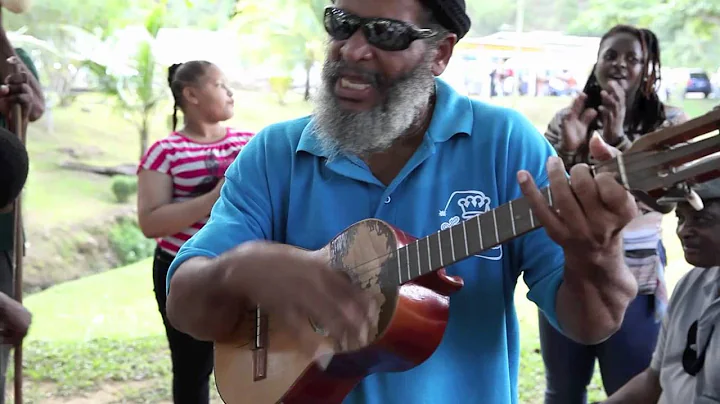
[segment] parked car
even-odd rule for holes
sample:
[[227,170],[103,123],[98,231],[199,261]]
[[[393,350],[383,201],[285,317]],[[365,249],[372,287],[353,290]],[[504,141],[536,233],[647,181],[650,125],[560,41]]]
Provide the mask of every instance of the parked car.
[[699,70],[691,70],[688,74],[688,79],[685,87],[684,94],[686,95],[690,93],[702,93],[706,99],[713,91],[711,82],[709,77],[707,73],[703,71]]

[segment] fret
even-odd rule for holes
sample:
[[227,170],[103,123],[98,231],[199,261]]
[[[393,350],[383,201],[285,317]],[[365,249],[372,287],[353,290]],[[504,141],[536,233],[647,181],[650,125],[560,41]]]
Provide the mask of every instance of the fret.
[[421,275],[420,268],[420,264],[419,245],[417,241],[412,243],[407,246],[408,250],[408,257],[409,265],[408,272],[411,278]]
[[407,257],[408,257],[407,252],[407,245],[398,250],[399,258],[399,264],[401,269],[399,272],[399,279],[400,283],[403,283],[411,279],[409,278],[405,279],[404,276],[406,269],[409,270],[409,267]]
[[421,261],[420,256],[420,240],[416,240],[415,245],[417,260],[417,273],[419,277],[422,273]]
[[497,227],[498,238],[499,242],[504,242],[509,240],[518,235],[517,230],[517,225],[515,217],[511,213],[511,204],[504,204],[495,209],[495,216]]
[[465,253],[466,241],[466,234],[464,230],[464,225],[459,224],[450,228],[449,230],[452,236],[453,248],[454,253],[453,258],[453,262],[458,261],[467,257],[469,255]]
[[492,214],[487,213],[477,217],[480,223],[482,240],[484,245],[483,246],[484,249],[487,249],[497,244],[497,238],[495,230],[496,230]]
[[478,234],[480,249],[482,252],[484,249],[483,238],[481,226],[481,218],[479,215],[474,218],[475,222],[476,220],[477,226]]
[[443,232],[439,231],[435,234],[437,234],[438,250],[439,258],[439,262],[438,266],[441,267],[444,265],[443,254],[443,248],[441,238],[442,233]]
[[398,281],[400,283],[402,283],[402,279],[401,270],[402,267],[400,259],[401,254],[401,250],[399,249],[395,251],[395,253],[397,260]]
[[420,270],[421,274],[427,273],[434,269],[432,266],[431,261],[430,242],[430,238],[426,236],[424,244],[423,242],[425,251],[421,251],[420,245],[420,241],[418,241],[418,249],[420,265]]
[[513,202],[513,211],[515,223],[516,224],[517,234],[521,234],[533,229],[536,227],[535,222],[531,208],[528,200],[524,198],[517,200]]
[[[428,252],[429,256],[430,268],[433,269],[442,267],[442,253],[439,233],[441,232],[437,232],[427,237],[428,243]],[[437,246],[437,248],[431,248],[431,246]]]
[[412,277],[410,269],[411,269],[410,262],[410,250],[409,246],[411,245],[406,245],[405,248],[407,264],[407,270],[408,280],[412,279]]
[[463,236],[465,251],[465,255],[466,257],[470,255],[468,247],[467,231],[466,226],[466,221],[463,221],[462,224],[463,233],[464,237]]
[[534,216],[534,212],[529,207],[529,216],[530,220],[531,228],[533,228],[535,227]]
[[467,224],[465,228],[466,238],[468,249],[467,256],[471,255],[476,254],[482,250],[482,242],[479,225],[478,224],[478,217],[476,216],[467,221]]
[[447,231],[448,234],[449,232],[450,242],[451,252],[452,262],[456,261],[455,260],[455,253],[453,236],[452,227],[450,227]]
[[500,238],[498,232],[498,224],[496,215],[496,211],[494,208],[492,211],[493,225],[495,232],[495,237],[496,243],[499,243],[500,242]]
[[515,220],[516,220],[515,217],[513,209],[513,201],[511,200],[508,205],[509,205],[510,217],[511,217],[512,231],[513,236],[517,235]]
[[451,233],[449,228],[440,232],[439,235],[441,254],[441,258],[442,258],[440,266],[444,267],[455,261],[454,260],[454,253],[452,249]]

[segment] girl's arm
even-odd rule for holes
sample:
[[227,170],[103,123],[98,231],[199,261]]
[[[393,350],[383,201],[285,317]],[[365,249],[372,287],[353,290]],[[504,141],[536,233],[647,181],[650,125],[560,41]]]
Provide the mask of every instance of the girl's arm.
[[190,200],[176,203],[172,203],[173,188],[172,177],[167,174],[151,170],[141,170],[138,176],[138,198],[137,202],[139,225],[144,235],[149,238],[155,238],[169,236],[177,233],[208,216],[219,195],[224,179],[220,181],[212,191],[206,194]]

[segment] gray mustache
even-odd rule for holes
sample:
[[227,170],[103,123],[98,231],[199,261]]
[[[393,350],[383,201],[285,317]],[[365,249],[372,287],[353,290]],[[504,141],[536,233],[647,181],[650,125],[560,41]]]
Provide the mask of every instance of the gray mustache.
[[357,67],[348,65],[346,62],[338,61],[336,62],[327,62],[324,69],[323,74],[329,83],[335,83],[342,75],[353,75],[361,78],[373,87],[378,88],[384,86],[384,80],[380,74]]

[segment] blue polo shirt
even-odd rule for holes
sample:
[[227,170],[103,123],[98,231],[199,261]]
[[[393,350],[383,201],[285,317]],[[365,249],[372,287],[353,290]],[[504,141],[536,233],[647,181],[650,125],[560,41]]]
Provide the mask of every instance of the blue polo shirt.
[[[328,160],[315,137],[311,117],[275,124],[259,132],[246,146],[226,172],[226,183],[206,225],[182,247],[171,266],[168,276],[168,286],[174,270],[184,261],[195,256],[214,257],[248,240],[272,240],[312,250],[321,248],[349,225],[366,218],[382,219],[416,237],[422,237],[522,196],[515,175],[521,169],[528,170],[542,187],[548,184],[545,163],[555,151],[528,120],[515,111],[489,105],[459,94],[438,78],[436,105],[429,128],[421,145],[394,181],[387,187],[376,179],[361,160],[351,157]],[[562,278],[564,262],[562,250],[540,229],[449,267],[447,273],[464,278],[465,286],[450,298],[450,320],[440,346],[426,362],[408,372],[379,374],[367,377],[345,400],[345,404],[439,404],[516,403],[518,399],[519,327],[513,300],[516,283],[521,273],[529,289],[529,296],[554,323],[556,294]],[[480,196],[478,206],[459,203],[460,199]]]

